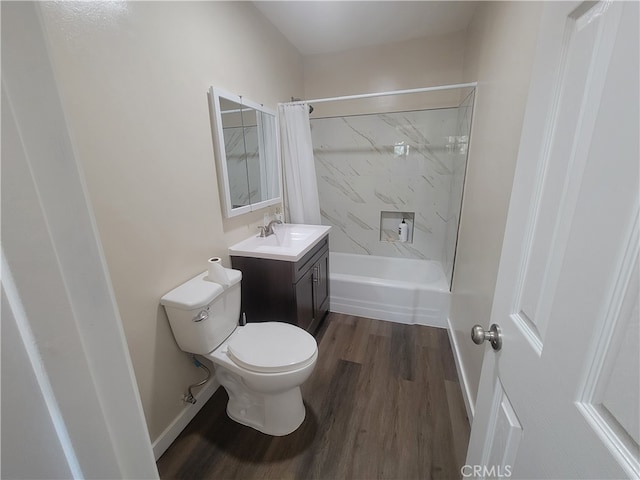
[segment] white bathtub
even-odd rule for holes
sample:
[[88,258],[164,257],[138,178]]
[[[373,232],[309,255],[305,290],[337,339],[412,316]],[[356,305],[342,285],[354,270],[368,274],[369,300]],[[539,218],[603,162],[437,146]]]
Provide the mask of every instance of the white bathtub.
[[449,312],[450,298],[449,286],[440,263],[433,261],[419,260],[330,252],[330,310],[334,312],[402,323],[446,327]]

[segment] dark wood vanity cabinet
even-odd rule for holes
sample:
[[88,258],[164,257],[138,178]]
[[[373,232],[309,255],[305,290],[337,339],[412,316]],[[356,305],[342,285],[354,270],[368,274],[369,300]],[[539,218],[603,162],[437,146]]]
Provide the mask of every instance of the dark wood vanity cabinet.
[[297,262],[236,256],[231,256],[232,268],[242,271],[242,312],[246,314],[247,322],[281,321],[297,325],[313,334],[329,310],[329,259],[328,236],[327,235]]

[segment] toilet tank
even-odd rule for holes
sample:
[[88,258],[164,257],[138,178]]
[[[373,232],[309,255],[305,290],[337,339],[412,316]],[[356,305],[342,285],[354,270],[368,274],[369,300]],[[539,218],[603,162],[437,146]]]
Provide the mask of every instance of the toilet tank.
[[219,346],[233,331],[238,323],[241,305],[241,272],[237,270],[225,269],[230,282],[229,288],[224,288],[218,284],[204,279],[209,273],[204,272],[172,290],[161,298],[161,303],[165,308],[173,334],[178,345],[183,351],[203,355],[209,353]]

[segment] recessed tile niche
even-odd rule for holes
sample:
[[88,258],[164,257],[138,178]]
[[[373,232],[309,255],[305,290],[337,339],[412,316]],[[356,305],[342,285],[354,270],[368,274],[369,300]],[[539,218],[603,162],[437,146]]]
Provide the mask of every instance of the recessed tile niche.
[[403,219],[408,226],[408,236],[407,241],[401,243],[413,243],[413,237],[415,218],[415,212],[382,211],[380,214],[380,241],[387,242],[400,242],[399,233],[399,226]]

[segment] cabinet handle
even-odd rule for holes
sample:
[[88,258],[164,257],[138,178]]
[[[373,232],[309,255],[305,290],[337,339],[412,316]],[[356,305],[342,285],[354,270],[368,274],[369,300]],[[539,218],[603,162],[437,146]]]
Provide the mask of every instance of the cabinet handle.
[[320,274],[319,271],[320,266],[319,265],[315,265],[317,266],[314,266],[314,272],[312,276],[313,280],[313,282],[318,283]]

